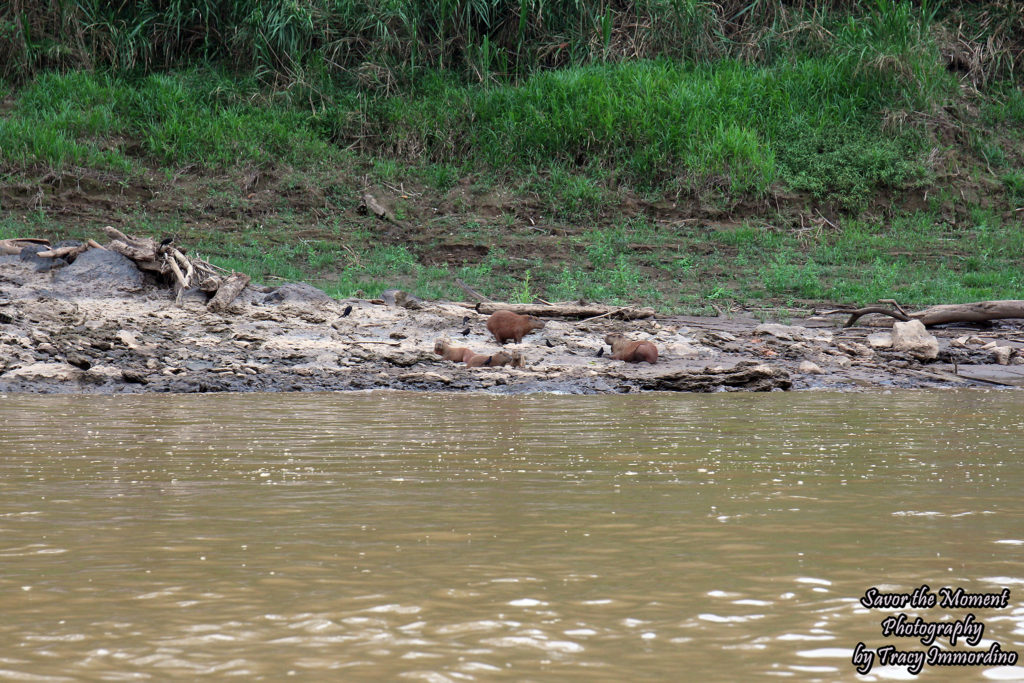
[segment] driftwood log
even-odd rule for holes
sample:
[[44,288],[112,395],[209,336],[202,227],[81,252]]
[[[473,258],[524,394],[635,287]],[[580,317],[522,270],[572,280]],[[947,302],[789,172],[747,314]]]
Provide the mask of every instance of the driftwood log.
[[5,255],[17,255],[21,253],[22,248],[32,245],[50,246],[50,242],[46,239],[28,238],[16,238],[12,239],[0,240],[0,254]]
[[874,314],[886,315],[900,321],[918,320],[927,327],[942,324],[958,322],[983,322],[1000,319],[1024,318],[1024,300],[998,300],[977,302],[962,304],[947,304],[931,306],[916,312],[907,312],[890,299],[882,302],[889,303],[891,308],[880,306],[871,306],[853,310],[841,309],[824,312],[823,315],[851,315],[843,327],[852,327],[863,315]]
[[564,304],[556,303],[550,305],[538,304],[514,304],[491,302],[481,302],[477,304],[461,304],[468,308],[472,308],[482,314],[490,314],[498,310],[507,310],[520,314],[541,317],[587,318],[606,317],[628,320],[640,319],[653,317],[656,312],[651,308],[640,308],[593,305]]
[[212,311],[217,312],[224,312],[250,281],[250,276],[240,273],[234,273],[221,284],[213,298],[208,304],[208,308]]

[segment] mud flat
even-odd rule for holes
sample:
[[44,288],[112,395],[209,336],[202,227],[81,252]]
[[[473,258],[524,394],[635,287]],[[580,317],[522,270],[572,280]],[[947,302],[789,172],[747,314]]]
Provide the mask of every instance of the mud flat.
[[[309,285],[289,284],[275,289],[250,285],[224,310],[213,313],[203,292],[196,290],[179,297],[118,254],[95,250],[58,269],[18,255],[0,256],[0,392],[103,393],[245,391],[330,391],[383,389],[450,391],[609,393],[646,391],[865,390],[930,387],[1024,387],[1024,336],[1019,319],[993,325],[922,330],[916,340],[892,340],[892,320],[877,320],[878,327],[839,328],[840,321],[811,319],[788,325],[762,323],[752,318],[650,317],[636,320],[548,318],[545,326],[506,348],[521,351],[525,367],[473,368],[441,358],[432,351],[438,338],[486,355],[500,350],[486,328],[487,317],[468,304],[397,299],[335,301]],[[632,364],[599,356],[607,334],[616,332],[657,345],[659,362]]]

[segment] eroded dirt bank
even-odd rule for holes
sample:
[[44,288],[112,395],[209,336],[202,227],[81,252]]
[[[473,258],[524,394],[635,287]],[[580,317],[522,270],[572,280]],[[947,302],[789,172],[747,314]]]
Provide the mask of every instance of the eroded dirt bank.
[[[459,303],[419,302],[412,308],[363,300],[335,301],[310,286],[289,284],[276,289],[248,286],[224,314],[211,313],[201,292],[188,293],[179,303],[169,289],[153,284],[127,260],[117,262],[116,255],[79,260],[54,270],[16,256],[0,256],[0,392],[76,393],[353,390],[385,388],[442,391],[482,390],[511,393],[539,391],[594,393],[658,390],[693,391],[796,389],[864,390],[899,387],[1024,386],[1024,352],[1020,320],[1007,321],[986,329],[971,327],[931,330],[924,340],[897,352],[887,334],[891,321],[878,321],[885,327],[840,329],[836,321],[810,320],[787,325],[763,324],[751,318],[652,318],[625,322],[607,317],[585,321],[554,319],[513,347],[523,354],[525,368],[471,368],[441,358],[432,351],[437,338],[490,355],[500,349],[485,328],[487,317]],[[598,355],[609,331],[656,343],[660,353],[658,364],[629,364]]]

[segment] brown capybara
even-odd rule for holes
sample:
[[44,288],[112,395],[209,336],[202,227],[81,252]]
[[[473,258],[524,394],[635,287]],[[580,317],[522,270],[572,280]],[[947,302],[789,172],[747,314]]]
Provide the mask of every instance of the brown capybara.
[[487,323],[487,329],[492,333],[499,344],[503,345],[507,340],[511,339],[518,343],[522,341],[523,336],[534,330],[543,328],[545,323],[537,317],[519,314],[506,310],[498,310],[491,315]]
[[471,354],[466,357],[465,362],[467,367],[499,367],[507,365],[514,367],[523,367],[523,361],[522,356],[518,351],[508,352],[501,351],[497,353],[489,356],[481,354]]
[[445,340],[438,339],[435,343],[434,352],[440,355],[447,360],[458,362],[464,361],[466,357],[473,355],[473,353],[470,349],[462,347],[453,347]]
[[612,350],[611,358],[628,362],[640,362],[645,361],[652,364],[656,363],[658,356],[657,346],[648,341],[633,341],[620,334],[610,334],[605,337],[605,342],[611,346]]

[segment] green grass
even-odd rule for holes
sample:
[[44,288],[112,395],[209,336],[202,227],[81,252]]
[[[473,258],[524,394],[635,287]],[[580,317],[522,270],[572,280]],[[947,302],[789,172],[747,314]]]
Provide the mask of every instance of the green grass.
[[[22,3],[0,9],[0,135],[0,169],[6,185],[39,189],[39,202],[17,204],[18,192],[0,195],[0,236],[92,237],[109,221],[146,235],[178,234],[195,252],[268,283],[309,280],[336,296],[372,296],[397,285],[426,298],[461,298],[455,277],[501,300],[559,299],[652,304],[663,310],[702,312],[725,301],[772,305],[827,301],[859,304],[892,297],[908,305],[1020,297],[1024,191],[1024,100],[1019,63],[987,52],[971,74],[947,71],[947,52],[991,40],[1009,55],[1022,23],[1003,0],[982,3],[889,1],[752,3],[747,0],[640,0],[623,10],[621,3],[443,2],[316,0],[301,3],[212,0],[202,3],[163,3],[150,9],[86,2]],[[97,204],[52,213],[48,199],[67,187],[45,180],[51,171],[69,178],[102,175],[124,190],[139,185],[181,200],[150,215],[113,202],[112,216]],[[367,188],[389,192],[403,232],[354,216],[359,194]],[[432,252],[451,244],[481,247],[486,256],[445,265]],[[928,211],[908,212],[900,204],[912,189],[925,194]],[[958,24],[961,10],[977,20],[980,34],[964,37]],[[246,178],[256,172],[267,179],[251,202]],[[501,194],[512,198],[480,210],[484,199]],[[803,222],[824,214],[831,224]]]
[[374,153],[401,156],[414,149],[419,159],[469,158],[493,168],[546,172],[567,215],[580,215],[580,208],[601,201],[603,180],[613,177],[643,189],[698,189],[712,182],[729,195],[766,192],[773,182],[811,191],[816,197],[835,196],[854,206],[879,187],[895,187],[927,176],[923,158],[929,149],[917,130],[883,133],[880,127],[882,109],[911,105],[953,94],[956,80],[937,67],[908,79],[898,70],[866,69],[847,55],[822,58],[801,58],[761,68],[729,61],[695,65],[661,62],[634,62],[538,73],[517,86],[470,87],[435,78],[415,96],[364,100],[357,119],[348,110],[339,114],[338,135],[344,138],[352,130],[371,131],[366,147]]

